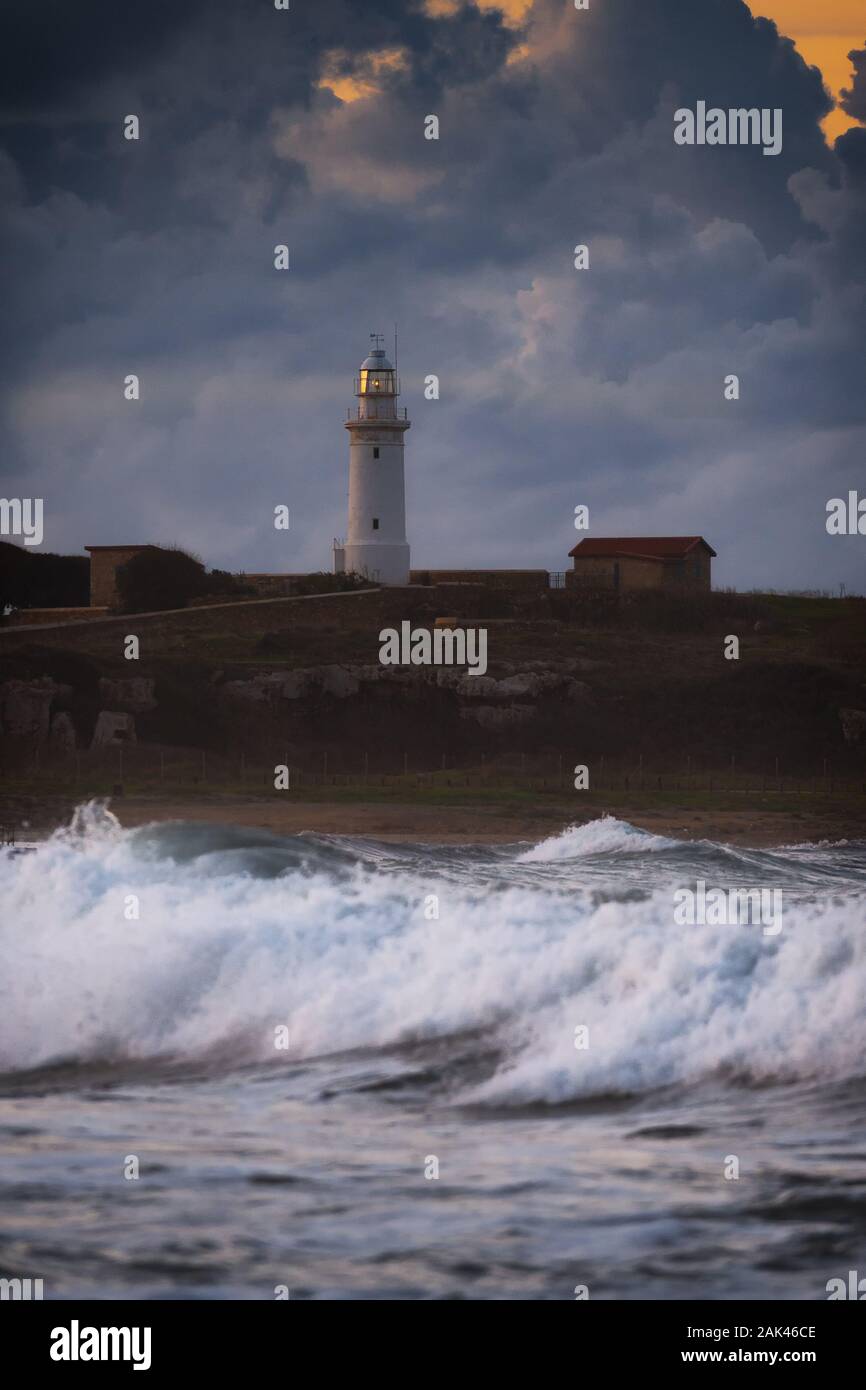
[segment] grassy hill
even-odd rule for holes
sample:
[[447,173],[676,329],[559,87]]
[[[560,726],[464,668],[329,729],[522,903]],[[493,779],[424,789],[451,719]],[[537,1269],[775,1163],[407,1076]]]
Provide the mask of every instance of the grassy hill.
[[[473,585],[237,603],[29,632],[10,628],[0,634],[0,682],[51,679],[61,689],[51,709],[70,713],[80,750],[89,748],[98,714],[107,707],[106,681],[152,681],[153,708],[135,714],[137,749],[203,750],[229,759],[242,751],[268,760],[275,749],[287,749],[300,766],[317,766],[326,751],[332,772],[368,765],[388,771],[429,769],[522,757],[607,762],[608,767],[644,762],[645,768],[738,768],[767,774],[778,768],[805,776],[823,773],[826,762],[837,776],[862,774],[866,744],[846,740],[840,709],[866,710],[866,601],[718,593],[683,599],[654,595],[577,595],[561,590],[518,601]],[[377,680],[379,630],[406,616],[418,627],[452,611],[464,624],[487,627],[490,678],[532,673],[545,678],[547,688],[508,700],[495,693],[488,707],[437,683],[437,671],[412,667],[396,681]],[[276,677],[335,665],[365,672],[359,689],[347,696],[314,683],[300,698],[269,698]],[[131,632],[140,637],[140,660],[124,660],[124,638]],[[740,660],[724,659],[727,635],[740,637]],[[8,733],[3,741],[6,766],[16,762]],[[475,716],[481,706],[501,711],[484,723]]]

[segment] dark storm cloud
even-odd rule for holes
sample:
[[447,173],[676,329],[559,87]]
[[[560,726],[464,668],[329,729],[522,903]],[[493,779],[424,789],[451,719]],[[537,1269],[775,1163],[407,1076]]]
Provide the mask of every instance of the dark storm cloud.
[[842,88],[840,95],[840,105],[845,112],[862,123],[866,123],[866,44],[863,49],[853,50],[847,54],[854,68],[853,82],[850,89]]
[[75,92],[108,76],[138,70],[171,44],[184,29],[194,26],[202,14],[213,7],[205,0],[148,0],[148,4],[118,4],[116,0],[86,0],[72,5],[66,0],[5,0],[3,11],[3,43],[0,47],[0,89],[3,111],[45,118]]
[[[866,194],[866,130],[860,126],[847,131],[837,140],[835,149],[843,164],[847,178],[852,188],[856,188]],[[854,78],[850,89],[842,89],[840,104],[849,115],[866,125],[866,45],[863,49],[851,51],[848,56],[854,68]],[[861,267],[866,254],[862,238],[859,244],[861,255]]]
[[[347,445],[340,427],[367,331],[400,320],[402,377],[414,424],[408,440],[410,530],[418,563],[565,564],[574,504],[589,502],[596,530],[705,531],[718,549],[725,582],[862,586],[855,549],[823,535],[824,501],[856,484],[850,465],[863,445],[863,163],[856,129],[828,150],[818,124],[829,105],[819,77],[767,21],[754,21],[740,0],[621,0],[578,13],[556,0],[538,0],[522,34],[469,7],[437,20],[404,1],[295,3],[287,15],[249,3],[143,7],[127,30],[101,5],[67,7],[55,33],[18,18],[34,80],[20,80],[21,54],[0,134],[7,153],[0,170],[9,209],[1,240],[9,316],[2,468],[45,496],[53,548],[110,540],[176,539],[221,565],[290,569],[327,566],[330,536],[344,527]],[[673,145],[673,110],[696,103],[783,108],[784,149],[776,159],[756,149],[684,149]],[[318,83],[322,76],[372,83],[377,94],[345,105]],[[276,536],[269,520],[276,502],[292,506],[293,532]],[[119,384],[129,371],[142,374],[142,402],[125,404]],[[720,384],[729,371],[742,375],[742,401],[724,404]],[[121,140],[121,118],[130,110],[142,116],[141,142]],[[572,246],[590,243],[592,271],[572,269]],[[291,246],[292,271],[273,271],[274,243]],[[422,399],[427,374],[441,376],[441,401]],[[423,117],[440,116],[440,141],[423,140]]]

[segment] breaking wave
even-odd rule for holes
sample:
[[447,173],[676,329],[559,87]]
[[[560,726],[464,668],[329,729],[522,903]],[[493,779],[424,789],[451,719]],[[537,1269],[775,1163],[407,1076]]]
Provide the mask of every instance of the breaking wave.
[[[842,1080],[866,1074],[866,850],[804,847],[804,863],[813,875],[815,856],[845,853],[846,876],[833,889],[786,907],[782,933],[769,939],[757,927],[675,926],[670,887],[648,877],[661,849],[675,849],[679,882],[698,871],[707,848],[663,839],[609,818],[567,831],[527,852],[424,847],[386,870],[356,842],[181,823],[123,831],[109,811],[92,805],[32,854],[0,856],[0,1070],[8,1074],[49,1066],[218,1059],[221,1067],[293,1063],[358,1049],[381,1049],[466,1034],[483,1035],[490,1063],[484,1080],[454,1085],[454,1101],[498,1104],[555,1103],[721,1077],[754,1083],[816,1078]],[[617,883],[636,888],[634,898],[603,897],[583,877],[585,856],[605,856]],[[798,851],[775,856],[796,882]],[[289,1051],[274,1050],[277,1027],[288,1029]],[[588,1029],[588,1047],[574,1047],[577,1027]],[[466,878],[453,877],[462,854],[468,866]]]
[[544,840],[520,856],[518,862],[529,863],[554,862],[598,854],[645,853],[669,849],[678,842],[640,829],[608,815],[585,824],[572,826],[560,834]]

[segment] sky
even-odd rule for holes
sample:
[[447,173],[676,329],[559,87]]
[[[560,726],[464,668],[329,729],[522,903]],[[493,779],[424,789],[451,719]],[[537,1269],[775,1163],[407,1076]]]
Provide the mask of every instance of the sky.
[[[294,0],[285,12],[262,0],[154,0],[145,6],[13,0],[4,7],[0,125],[0,289],[5,307],[0,403],[0,496],[44,498],[46,549],[78,554],[86,544],[178,543],[220,569],[291,572],[331,568],[331,539],[345,533],[349,436],[342,427],[370,332],[399,333],[399,371],[412,426],[406,438],[408,525],[414,567],[569,567],[575,506],[589,507],[590,535],[703,534],[716,550],[714,583],[729,587],[866,592],[866,536],[826,534],[827,501],[866,488],[866,11],[861,0],[766,0],[755,15],[742,0],[591,0],[585,12],[562,0],[461,3],[448,0]],[[773,158],[754,147],[677,146],[673,112],[697,105],[783,109],[783,151]],[[274,507],[290,507],[291,530],[274,530]],[[122,138],[126,115],[139,116],[140,139]],[[290,269],[274,269],[274,246],[289,246]],[[589,269],[574,269],[574,246],[589,246]],[[127,375],[140,377],[140,400],[124,399]],[[739,377],[739,400],[724,400],[725,378]],[[429,114],[439,117],[439,140],[424,139]],[[424,399],[428,376],[439,377],[439,400]]]

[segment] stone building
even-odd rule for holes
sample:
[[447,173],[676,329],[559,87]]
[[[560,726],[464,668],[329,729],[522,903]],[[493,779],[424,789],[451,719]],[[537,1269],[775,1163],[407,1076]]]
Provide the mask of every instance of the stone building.
[[116,585],[116,570],[135,555],[154,547],[146,544],[132,545],[84,546],[90,555],[90,598],[91,608],[112,608],[118,603],[119,597]]
[[660,589],[668,591],[709,591],[711,587],[711,561],[717,554],[701,536],[675,537],[585,538],[569,552],[575,567],[567,576],[567,587],[611,588],[617,591]]

